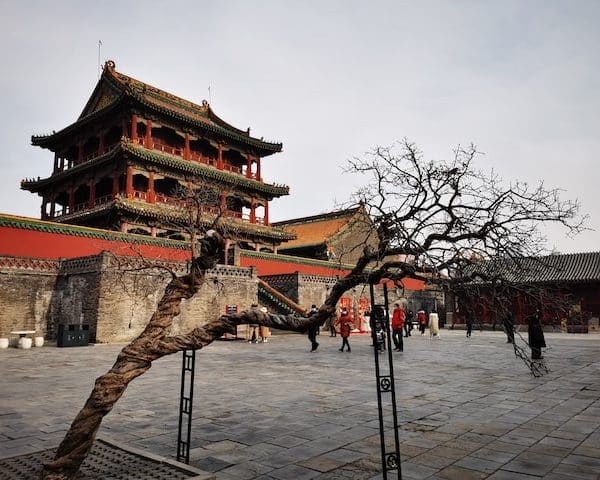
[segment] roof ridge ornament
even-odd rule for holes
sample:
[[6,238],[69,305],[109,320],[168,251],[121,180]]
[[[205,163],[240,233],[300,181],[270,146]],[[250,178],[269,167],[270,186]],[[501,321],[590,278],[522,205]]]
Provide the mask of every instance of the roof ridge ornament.
[[112,60],[107,60],[105,63],[104,70],[108,70],[113,71],[115,70],[115,62]]

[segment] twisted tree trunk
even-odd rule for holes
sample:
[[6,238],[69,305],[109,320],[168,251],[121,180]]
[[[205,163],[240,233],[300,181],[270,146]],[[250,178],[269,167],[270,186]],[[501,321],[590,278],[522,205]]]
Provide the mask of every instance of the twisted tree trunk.
[[96,380],[95,385],[86,403],[73,422],[58,449],[53,462],[44,466],[42,478],[48,480],[65,480],[74,478],[82,463],[90,451],[103,418],[108,414],[124,392],[131,381],[146,372],[151,366],[153,361],[166,355],[188,348],[201,348],[211,342],[226,331],[231,331],[231,325],[223,322],[214,322],[195,329],[190,335],[178,337],[167,337],[166,333],[174,318],[180,314],[181,299],[189,299],[197,292],[205,277],[206,271],[216,265],[223,241],[220,235],[212,230],[200,243],[200,256],[193,260],[191,271],[188,275],[173,278],[165,288],[165,292],[145,330],[134,340],[121,351],[111,369]]
[[265,313],[256,308],[234,315],[225,315],[197,327],[187,334],[167,337],[166,333],[174,318],[180,314],[181,299],[189,299],[197,292],[205,277],[206,271],[216,265],[219,251],[222,246],[222,238],[217,233],[213,233],[201,241],[200,256],[194,260],[190,274],[172,279],[167,286],[154,314],[144,331],[120,352],[115,363],[107,373],[99,377],[86,403],[76,417],[60,445],[53,461],[45,465],[42,474],[43,480],[69,480],[75,478],[80,467],[90,451],[104,416],[108,414],[125,391],[130,382],[150,369],[153,361],[167,355],[188,349],[199,349],[211,343],[226,333],[235,333],[237,324],[256,323],[271,327],[302,332],[317,323],[322,325],[328,317],[335,312],[335,301],[332,307],[326,304],[320,309],[318,314],[308,319],[292,315],[276,315]]

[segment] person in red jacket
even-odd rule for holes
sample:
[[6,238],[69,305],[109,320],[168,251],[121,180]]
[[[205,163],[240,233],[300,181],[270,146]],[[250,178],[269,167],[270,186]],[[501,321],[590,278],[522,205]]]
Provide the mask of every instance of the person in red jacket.
[[345,346],[346,346],[349,353],[351,350],[348,339],[352,328],[352,319],[348,312],[347,308],[342,308],[341,315],[335,325],[340,325],[340,332],[342,339],[342,347],[338,350],[343,351]]
[[396,303],[394,307],[392,318],[392,339],[394,343],[396,348],[393,350],[403,352],[403,330],[406,317],[404,310]]
[[425,311],[421,309],[417,313],[417,318],[419,326],[419,330],[421,333],[421,335],[424,335],[426,326],[427,326],[427,316]]

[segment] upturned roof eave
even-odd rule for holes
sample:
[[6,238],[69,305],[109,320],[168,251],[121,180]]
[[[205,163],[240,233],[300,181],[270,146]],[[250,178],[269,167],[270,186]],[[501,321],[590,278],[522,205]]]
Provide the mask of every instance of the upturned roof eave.
[[165,162],[173,168],[180,168],[200,176],[205,175],[210,177],[211,179],[220,181],[227,184],[240,186],[260,191],[265,194],[277,197],[285,195],[289,195],[289,187],[273,185],[251,179],[225,171],[198,164],[159,152],[140,147],[130,142],[122,142],[124,150],[135,155],[137,154],[139,158],[146,160],[161,162]]
[[[160,106],[147,99],[134,88],[116,76],[116,72],[112,69],[105,67],[102,75],[85,105],[80,115],[76,121],[56,132],[49,135],[32,135],[31,140],[32,145],[44,148],[51,148],[53,144],[74,131],[84,126],[101,115],[112,110],[122,102],[123,98],[130,99],[140,107],[150,109],[158,113],[212,132],[257,150],[264,156],[282,151],[282,143],[269,142],[253,137],[223,120],[208,106],[208,112],[206,121],[183,114],[166,106]],[[103,85],[108,85],[110,89],[117,93],[117,98],[108,105],[87,115],[84,115],[91,105]],[[165,102],[174,102],[170,97],[179,98],[143,82],[119,73],[118,74],[163,93],[161,99]],[[181,108],[189,108],[185,104],[195,105],[180,98]],[[202,116],[201,112],[196,112],[197,115]]]
[[247,178],[228,172],[197,164],[162,153],[146,149],[126,141],[121,141],[116,148],[88,162],[76,166],[53,175],[44,179],[25,181],[21,181],[21,189],[36,192],[40,191],[43,187],[63,178],[77,174],[99,164],[108,161],[119,153],[124,152],[131,154],[144,161],[149,161],[179,169],[202,176],[206,176],[226,184],[239,186],[259,191],[264,194],[274,197],[289,195],[289,187],[273,185]]
[[[119,210],[165,221],[181,221],[185,215],[175,209],[169,210],[156,208],[152,208],[152,204],[142,203],[120,197],[111,205],[115,208]],[[263,237],[271,238],[275,240],[284,241],[292,239],[289,233],[279,229],[258,224],[251,224],[235,219],[224,217],[223,221],[226,225],[225,229],[236,231],[240,233]],[[212,225],[215,219],[215,215],[205,214],[201,220],[206,226]]]
[[[259,150],[263,157],[272,154],[281,152],[283,147],[282,143],[273,143],[264,141],[247,135],[242,131],[231,127],[233,130],[220,125],[214,122],[203,121],[173,110],[155,104],[147,100],[133,90],[127,93],[137,104],[145,108],[153,110],[156,113],[169,116],[179,121],[191,124],[198,128],[206,129],[216,134],[238,142],[252,148]],[[228,125],[225,121],[221,123]]]
[[65,137],[76,132],[78,129],[86,127],[91,122],[106,114],[111,113],[121,105],[125,96],[123,94],[106,106],[82,118],[58,131],[48,135],[31,135],[31,145],[52,150],[53,146]]
[[[137,216],[165,222],[182,222],[185,216],[182,212],[174,208],[170,208],[158,207],[154,204],[150,204],[127,199],[122,196],[120,196],[111,201],[88,210],[84,210],[52,220],[60,224],[69,224],[70,222],[83,220],[106,215],[115,210],[126,213],[133,214]],[[268,238],[278,241],[285,241],[294,239],[289,233],[279,229],[267,226],[256,224],[249,224],[238,220],[225,217],[223,219],[227,230],[233,230],[240,234],[255,237]],[[206,214],[201,218],[201,222],[207,227],[214,224],[215,215]]]

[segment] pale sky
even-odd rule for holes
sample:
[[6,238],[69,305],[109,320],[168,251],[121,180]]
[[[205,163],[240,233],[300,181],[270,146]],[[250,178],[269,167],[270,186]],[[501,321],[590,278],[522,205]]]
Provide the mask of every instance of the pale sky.
[[548,247],[564,252],[600,251],[600,49],[600,1],[554,1],[352,1],[53,1],[3,0],[0,20],[3,64],[1,84],[3,171],[0,181],[0,212],[39,218],[41,197],[19,189],[21,178],[50,175],[53,153],[30,145],[30,135],[57,131],[76,121],[98,80],[98,40],[102,41],[100,60],[114,59],[117,70],[196,103],[207,99],[218,116],[241,129],[251,127],[252,136],[283,143],[284,152],[263,159],[262,171],[266,181],[289,184],[291,195],[270,203],[270,219],[275,221],[332,211],[354,190],[355,180],[341,173],[347,160],[379,145],[386,146],[405,137],[419,146],[428,159],[450,158],[456,145],[475,143],[484,154],[476,166],[496,170],[505,178],[545,182],[547,187],[563,187],[565,197],[579,200],[593,230],[570,240],[552,229]]

